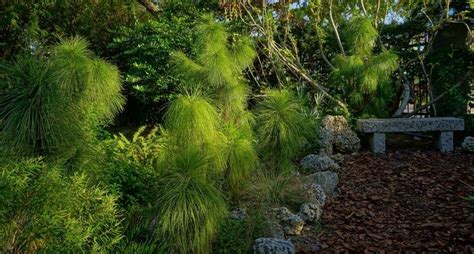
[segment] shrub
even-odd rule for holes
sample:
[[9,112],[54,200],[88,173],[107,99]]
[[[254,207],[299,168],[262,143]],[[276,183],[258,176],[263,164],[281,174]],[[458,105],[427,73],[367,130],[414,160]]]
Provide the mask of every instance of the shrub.
[[172,251],[179,253],[208,253],[210,248],[210,244],[217,231],[218,226],[226,215],[227,211],[225,201],[221,193],[209,181],[206,175],[207,168],[209,167],[207,159],[198,151],[189,150],[185,149],[175,156],[174,163],[160,178],[160,185],[158,194],[157,231],[159,235],[167,244]]
[[256,238],[269,236],[268,228],[269,228],[268,222],[265,218],[262,209],[254,208],[251,210],[249,209],[248,217],[242,220],[236,220],[228,217],[220,226],[216,240],[214,241],[212,253],[252,253],[252,247]]
[[154,128],[145,135],[146,127],[141,127],[135,133],[131,139],[126,138],[123,134],[115,135],[111,138],[101,142],[101,146],[105,154],[105,159],[101,168],[94,172],[97,180],[105,183],[116,191],[121,205],[126,208],[134,204],[145,205],[154,202],[156,185],[159,175],[159,170],[157,169],[164,144],[163,137],[158,135],[158,128]]
[[93,136],[92,130],[100,123],[110,121],[117,112],[121,110],[123,100],[118,70],[112,65],[102,60],[93,57],[84,40],[76,38],[63,41],[48,52],[47,56],[22,56],[12,63],[2,64],[0,71],[4,78],[0,79],[0,121],[1,139],[9,144],[14,151],[36,155],[46,155],[72,153],[88,144]]
[[192,95],[179,95],[176,100],[172,102],[165,115],[165,126],[169,134],[169,158],[173,157],[173,155],[183,149],[196,149],[205,154],[212,165],[212,169],[209,169],[208,173],[217,174],[222,173],[226,165],[225,156],[225,137],[221,131],[221,121],[216,109],[209,101],[206,97],[198,94]]
[[298,209],[301,204],[308,201],[308,197],[304,196],[304,191],[303,184],[299,178],[292,175],[292,173],[288,172],[277,173],[264,171],[257,171],[249,180],[250,184],[246,187],[244,199],[249,203],[258,204],[264,204],[272,206],[285,206],[291,208]]
[[173,100],[178,92],[177,88],[184,82],[180,74],[173,71],[173,65],[170,60],[170,55],[173,51],[180,50],[192,55],[192,45],[197,33],[193,28],[203,10],[197,6],[196,1],[167,1],[160,4],[162,8],[158,19],[154,19],[143,22],[138,22],[135,26],[125,27],[109,46],[123,74],[125,91],[129,99],[126,109],[125,116],[131,121],[153,123],[161,121],[160,116],[156,112],[162,109],[169,101]]
[[259,159],[255,149],[255,143],[252,132],[230,124],[225,127],[224,132],[227,138],[227,168],[225,176],[228,188],[234,196],[240,193],[248,176],[259,166]]
[[305,142],[310,133],[313,124],[311,120],[305,117],[303,102],[297,98],[289,90],[270,90],[265,95],[264,99],[259,102],[256,108],[257,123],[257,135],[266,160],[270,162],[272,166],[281,170],[285,170],[291,165],[291,161],[298,154],[299,150]]
[[70,176],[65,175],[61,169],[47,165],[38,159],[29,159],[14,163],[10,163],[1,167],[0,172],[0,201],[2,205],[0,209],[0,251],[4,252],[25,253],[41,252],[48,253],[71,252],[98,252],[103,253],[113,249],[121,239],[121,230],[119,214],[116,204],[116,197],[106,192],[103,188],[90,184],[85,175],[77,174]]
[[373,53],[378,33],[371,20],[364,18],[356,18],[348,24],[343,34],[346,42],[348,46],[350,55],[338,55],[334,58],[333,62],[335,69],[331,72],[329,81],[332,87],[342,92],[342,97],[346,99],[350,107],[350,110],[358,115],[363,114],[375,115],[381,117],[387,116],[387,105],[390,101],[393,95],[393,88],[391,78],[392,73],[398,68],[398,58],[396,54],[391,51],[385,50],[378,54]]

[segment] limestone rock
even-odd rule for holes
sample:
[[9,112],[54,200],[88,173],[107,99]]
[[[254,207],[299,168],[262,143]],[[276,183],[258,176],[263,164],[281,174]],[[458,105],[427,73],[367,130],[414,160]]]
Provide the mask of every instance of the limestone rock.
[[271,218],[275,220],[282,226],[283,230],[286,235],[300,235],[302,230],[303,230],[304,224],[304,220],[299,216],[292,213],[288,208],[284,207],[279,207],[281,208],[274,208],[270,210],[270,214]]
[[305,222],[312,222],[317,221],[320,219],[322,212],[322,208],[320,204],[318,203],[305,203],[301,205],[300,210],[298,214]]
[[330,170],[335,170],[339,169],[339,165],[332,160],[328,155],[324,154],[319,155],[311,154],[306,156],[301,160],[300,164],[301,168],[305,170],[305,171],[316,172]]
[[330,196],[333,194],[338,183],[338,177],[337,173],[330,171],[325,171],[321,172],[317,172],[313,174],[306,176],[305,182],[312,182],[321,185],[322,188],[326,196]]
[[321,124],[320,135],[320,139],[321,153],[326,154],[332,154],[334,149],[342,153],[352,153],[358,151],[360,148],[360,140],[357,136],[355,132],[351,129],[349,125],[343,116],[327,116],[323,118]]
[[463,150],[470,152],[474,152],[474,137],[470,136],[468,136],[466,137],[465,138],[463,142],[462,145]]
[[269,238],[259,238],[257,239],[256,239],[254,244],[253,249],[254,254],[294,254],[295,252],[295,248],[292,242],[283,239]]
[[230,218],[237,220],[243,220],[247,218],[248,216],[247,212],[245,208],[234,208],[230,213]]
[[305,195],[308,197],[310,197],[310,203],[318,203],[321,207],[324,206],[326,199],[326,195],[321,185],[314,183],[307,183],[303,185],[303,187],[305,191]]

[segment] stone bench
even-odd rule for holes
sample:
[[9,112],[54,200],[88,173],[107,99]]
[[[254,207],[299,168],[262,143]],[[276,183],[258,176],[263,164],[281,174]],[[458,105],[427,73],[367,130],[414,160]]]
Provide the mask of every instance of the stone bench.
[[385,153],[385,133],[421,132],[440,132],[440,133],[437,145],[441,152],[453,152],[453,131],[460,131],[464,130],[464,120],[459,118],[449,117],[434,117],[430,118],[398,118],[376,119],[361,119],[357,120],[357,127],[360,132],[371,134],[370,141],[371,148],[374,153]]

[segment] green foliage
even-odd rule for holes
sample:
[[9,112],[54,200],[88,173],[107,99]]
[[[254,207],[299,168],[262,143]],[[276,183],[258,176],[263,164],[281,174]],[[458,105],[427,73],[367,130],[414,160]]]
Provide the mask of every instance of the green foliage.
[[[225,171],[228,187],[234,194],[238,191],[240,184],[245,178],[257,165],[258,160],[254,146],[254,139],[252,131],[253,116],[247,109],[247,102],[248,88],[244,81],[242,74],[243,70],[251,64],[255,56],[251,41],[248,37],[229,36],[223,24],[216,21],[212,15],[205,15],[197,27],[196,55],[195,60],[190,59],[182,52],[177,52],[173,56],[177,72],[185,77],[186,82],[182,88],[186,95],[181,95],[171,105],[166,114],[166,126],[171,135],[178,140],[178,147],[200,147],[206,156],[212,160],[214,171]],[[207,99],[203,94],[208,95],[211,99]]]
[[299,178],[294,176],[289,172],[276,173],[263,171],[257,171],[250,179],[250,184],[246,187],[244,199],[251,203],[257,204],[263,204],[273,206],[285,206],[291,208],[298,209],[302,203],[308,202],[308,198],[304,194],[303,184]]
[[[462,49],[445,48],[434,51],[429,55],[428,60],[432,67],[432,84],[434,97],[446,91],[450,92],[435,104],[438,116],[457,116],[461,117],[467,115],[467,105],[470,100],[469,95],[471,92],[471,87],[470,76],[463,80],[462,80],[472,67],[472,59],[474,59],[474,54],[472,50]],[[450,88],[460,81],[461,85],[455,89]]]
[[335,68],[331,73],[330,80],[332,87],[337,89],[342,92],[342,97],[348,102],[352,111],[357,115],[364,114],[375,115],[380,117],[387,116],[387,105],[393,95],[393,89],[391,80],[391,76],[398,66],[398,56],[391,51],[384,50],[378,54],[374,54],[373,51],[378,34],[376,30],[369,19],[361,18],[352,20],[344,31],[344,36],[349,46],[351,55],[337,55],[333,61]]
[[64,174],[63,169],[47,165],[38,159],[27,159],[16,163],[12,162],[1,166],[0,173],[0,201],[3,205],[0,209],[0,252],[27,253],[41,252],[48,253],[69,252],[73,253],[84,252],[104,253],[113,249],[121,239],[121,230],[119,214],[116,204],[116,197],[98,186],[91,185],[85,175],[79,174],[69,176]]
[[126,138],[123,134],[115,135],[111,138],[101,142],[101,146],[105,154],[105,160],[102,167],[94,173],[97,180],[105,183],[117,192],[121,206],[126,208],[135,204],[145,206],[153,202],[156,194],[156,185],[159,175],[159,171],[156,166],[159,164],[161,152],[164,143],[163,138],[157,134],[158,128],[153,129],[145,135],[146,127],[141,127],[135,133],[131,139]]
[[95,126],[111,120],[116,113],[121,110],[123,100],[118,70],[112,65],[102,60],[93,57],[92,53],[87,48],[87,44],[84,40],[77,38],[63,41],[52,49],[47,56],[21,56],[12,63],[5,63],[1,65],[0,96],[0,118],[4,120],[0,122],[1,138],[11,146],[13,150],[22,153],[41,155],[57,153],[70,153],[85,146],[93,137],[93,131]]
[[298,154],[299,150],[308,138],[313,125],[312,121],[305,116],[304,111],[304,106],[303,102],[287,90],[269,90],[258,104],[256,108],[257,124],[257,135],[263,152],[266,159],[276,168],[282,170],[287,170],[291,164],[291,160]]
[[137,23],[134,27],[124,27],[119,36],[115,37],[109,47],[122,71],[124,79],[124,88],[129,100],[126,114],[128,119],[154,123],[160,120],[156,112],[176,96],[177,89],[182,83],[181,74],[173,72],[173,66],[170,60],[170,55],[173,51],[180,50],[192,55],[192,43],[197,34],[193,28],[202,12],[194,3],[171,3],[167,1],[159,15],[159,18]]
[[218,235],[213,245],[213,249],[212,253],[252,253],[252,246],[256,238],[267,236],[269,226],[267,220],[266,220],[262,209],[254,208],[252,210],[248,209],[249,211],[248,217],[243,220],[237,220],[230,218],[228,218],[220,225]]
[[177,99],[172,102],[165,115],[165,126],[169,133],[170,139],[169,150],[170,158],[175,153],[183,149],[199,149],[212,163],[212,168],[207,172],[214,173],[222,173],[226,166],[225,149],[225,137],[220,130],[221,120],[215,107],[203,96],[196,94],[194,95],[178,95]]
[[244,185],[245,179],[258,167],[259,161],[255,148],[254,139],[251,132],[243,130],[234,125],[227,125],[224,132],[227,138],[227,148],[228,156],[226,176],[228,188],[233,195],[237,195],[241,190]]
[[85,0],[66,1],[60,0],[53,0],[31,1],[26,0],[10,1],[2,0],[0,4],[0,52],[0,58],[9,58],[22,51],[28,51],[32,48],[36,48],[56,43],[59,37],[63,38],[80,35],[90,41],[95,52],[103,54],[106,50],[106,46],[112,39],[119,27],[124,26],[128,26],[140,19],[146,19],[146,14],[144,8],[140,8],[138,1],[130,0],[111,0],[107,1]]
[[[198,88],[211,95],[217,106],[223,119],[228,122],[233,122],[237,121],[240,124],[247,121],[238,121],[247,119],[238,119],[246,111],[248,89],[246,84],[243,82],[242,71],[252,63],[256,54],[248,37],[230,37],[222,23],[216,22],[212,15],[205,15],[202,22],[198,25],[196,29],[198,36],[196,44],[197,46],[197,54],[195,62],[181,53],[174,54],[174,61],[178,72],[183,74],[187,81],[186,85],[194,89]],[[230,46],[228,41],[231,41]]]
[[169,169],[160,177],[158,199],[157,228],[160,238],[164,239],[171,250],[178,253],[208,253],[210,248],[210,244],[217,230],[218,226],[226,215],[227,211],[226,205],[222,195],[208,180],[206,173],[208,166],[208,161],[200,151],[186,149],[175,156],[173,163]]

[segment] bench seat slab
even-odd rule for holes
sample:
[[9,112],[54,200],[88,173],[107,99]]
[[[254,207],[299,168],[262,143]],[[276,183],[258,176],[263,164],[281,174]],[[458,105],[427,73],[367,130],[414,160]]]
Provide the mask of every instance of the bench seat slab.
[[361,119],[357,120],[357,127],[359,131],[366,133],[411,132],[442,131],[460,131],[464,130],[464,120],[459,118],[449,117],[433,117],[431,118],[398,118],[376,119]]

